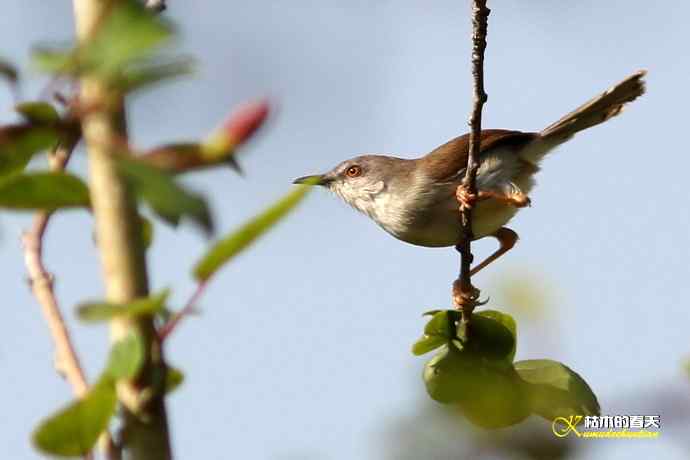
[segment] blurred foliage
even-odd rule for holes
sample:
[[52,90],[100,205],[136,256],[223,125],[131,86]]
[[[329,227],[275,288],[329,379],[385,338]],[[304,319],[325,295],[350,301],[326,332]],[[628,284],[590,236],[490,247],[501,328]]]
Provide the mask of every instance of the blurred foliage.
[[511,310],[521,317],[528,318],[540,318],[547,314],[557,291],[550,283],[547,274],[536,274],[524,269],[518,270],[508,270],[503,272],[500,277],[500,281],[493,283],[491,290],[494,294],[495,298],[510,306]]
[[32,210],[41,209],[50,211],[62,208],[83,207],[90,207],[90,202],[88,188],[81,179],[68,173],[56,172],[34,172],[10,175],[0,179],[0,208],[6,208]]
[[415,460],[424,459],[445,460],[476,459],[493,459],[556,460],[577,457],[586,446],[573,438],[555,438],[546,423],[538,419],[530,418],[519,424],[499,430],[489,430],[479,429],[467,421],[466,416],[453,405],[435,406],[421,404],[417,409],[390,425],[389,431],[384,439],[385,451],[383,458],[390,460]]
[[134,379],[138,374],[144,362],[146,350],[144,339],[138,331],[130,330],[125,337],[119,340],[112,346],[108,362],[106,368],[106,372],[109,377],[115,381],[121,379]]
[[[14,108],[23,121],[12,125],[0,126],[0,208],[53,211],[70,207],[90,208],[90,193],[85,181],[68,172],[26,170],[32,160],[42,153],[60,146],[69,151],[81,137],[81,118],[121,103],[124,96],[167,80],[192,73],[193,61],[189,58],[161,53],[175,36],[175,29],[169,21],[145,9],[141,2],[134,0],[119,0],[108,4],[97,26],[87,40],[70,47],[43,46],[34,48],[33,66],[53,77],[42,94],[52,95],[59,104],[55,106],[46,100],[22,101]],[[206,198],[190,191],[176,181],[175,174],[211,167],[230,167],[240,172],[235,153],[264,123],[269,113],[268,101],[257,100],[236,107],[218,129],[210,130],[211,134],[200,140],[166,143],[140,155],[125,139],[111,139],[120,154],[117,158],[117,170],[139,205],[146,204],[156,217],[175,226],[184,218],[193,221],[209,236],[213,229],[211,210]],[[85,397],[78,399],[41,422],[34,432],[33,442],[44,453],[55,456],[84,456],[91,450],[100,434],[107,428],[116,408],[115,381],[136,379],[148,353],[146,340],[134,331],[113,344],[104,372]],[[201,284],[232,257],[246,248],[288,214],[306,196],[307,188],[298,186],[293,191],[212,247],[193,271]],[[125,304],[94,302],[81,304],[77,310],[80,319],[89,322],[108,321],[115,317],[155,316],[157,325],[173,318],[166,306],[169,290],[157,294]],[[108,90],[110,97],[99,105],[85,105],[73,94],[65,97],[58,89],[67,82],[72,93],[78,80],[85,77],[98,79]],[[184,374],[180,369],[169,368],[157,384],[170,393],[184,381]],[[10,63],[0,59],[0,77],[8,83],[15,94],[20,72]],[[139,214],[143,242],[147,248],[152,242],[156,223]],[[53,168],[59,168],[61,163],[51,162]]]
[[513,363],[516,350],[517,327],[513,318],[506,314],[495,310],[487,310],[473,315],[468,322],[462,322],[459,310],[441,310],[426,313],[432,316],[424,328],[424,334],[412,347],[413,354],[424,354],[437,348],[441,349],[424,367],[423,377],[429,397],[440,403],[454,405],[475,425],[485,428],[503,428],[520,422],[533,413],[552,421],[558,415],[588,415],[599,414],[599,405],[593,392],[582,378],[567,367],[555,361],[545,360],[532,360]]
[[289,212],[294,209],[310,190],[309,186],[300,186],[270,207],[215,244],[210,249],[195,266],[193,272],[196,279],[203,282],[207,280],[228,261],[251,245],[257,239],[270,229]]
[[90,451],[100,435],[107,428],[116,408],[117,398],[113,382],[109,378],[104,378],[90,388],[86,396],[71,403],[40,423],[33,435],[34,444],[45,454],[67,457],[83,456]]
[[142,315],[154,315],[163,309],[170,293],[170,289],[165,289],[159,294],[152,296],[135,300],[126,304],[115,304],[108,302],[88,302],[80,304],[77,308],[77,313],[80,319],[86,322],[99,322],[108,321],[117,316],[129,316],[134,317]]
[[59,132],[53,127],[41,124],[36,126],[31,123],[16,125],[9,125],[0,127],[0,178],[23,170],[35,154],[52,147],[59,141]]
[[176,183],[171,175],[154,167],[148,165],[142,162],[123,157],[118,160],[118,168],[137,198],[146,203],[157,216],[176,227],[182,218],[189,218],[197,224],[207,233],[211,233],[213,229],[213,223],[209,207],[204,198],[187,190]]

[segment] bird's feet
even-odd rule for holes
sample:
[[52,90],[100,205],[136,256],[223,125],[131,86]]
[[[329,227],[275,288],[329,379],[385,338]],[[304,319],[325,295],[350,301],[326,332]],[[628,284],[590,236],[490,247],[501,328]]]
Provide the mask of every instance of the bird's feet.
[[471,192],[468,186],[464,184],[462,184],[457,187],[456,192],[456,198],[460,206],[460,210],[463,211],[472,208],[478,199],[478,194]]
[[467,209],[472,208],[477,202],[492,198],[518,208],[521,208],[531,206],[531,201],[529,197],[520,190],[514,190],[509,194],[499,192],[490,190],[483,190],[473,194],[466,185],[462,184],[456,188],[456,198],[460,205],[461,211]]
[[515,207],[520,208],[527,207],[531,206],[531,200],[527,195],[520,191],[516,191],[509,195],[503,195],[497,199],[504,201],[509,204]]

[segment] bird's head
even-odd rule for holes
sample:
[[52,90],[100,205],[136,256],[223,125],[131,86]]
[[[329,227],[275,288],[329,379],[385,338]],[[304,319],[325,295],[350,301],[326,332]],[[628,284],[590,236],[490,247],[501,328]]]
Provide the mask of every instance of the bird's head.
[[371,216],[375,211],[377,197],[396,188],[401,179],[408,177],[411,170],[411,160],[407,160],[379,155],[363,155],[342,162],[332,169],[324,174],[307,176],[296,179],[294,184],[303,184],[320,185],[326,187],[342,198],[346,202],[361,211]]

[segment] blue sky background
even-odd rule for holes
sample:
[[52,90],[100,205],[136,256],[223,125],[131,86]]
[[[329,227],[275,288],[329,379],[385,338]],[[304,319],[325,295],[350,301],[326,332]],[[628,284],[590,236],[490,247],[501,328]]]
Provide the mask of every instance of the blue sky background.
[[[520,326],[517,359],[549,357],[566,363],[585,377],[599,397],[604,413],[660,413],[663,427],[659,441],[600,441],[579,452],[579,458],[686,458],[688,422],[671,424],[673,417],[690,412],[690,387],[682,364],[688,359],[690,206],[686,180],[690,165],[686,144],[688,95],[688,2],[649,3],[620,0],[567,2],[539,1],[493,1],[486,60],[485,127],[538,130],[639,68],[649,69],[648,93],[613,121],[578,136],[545,161],[531,203],[510,225],[522,236],[517,248],[475,279],[493,306],[514,313]],[[222,271],[201,300],[204,315],[188,320],[167,344],[168,361],[186,371],[187,381],[169,402],[176,458],[362,459],[403,458],[403,451],[424,446],[427,458],[462,458],[466,444],[453,427],[433,428],[439,408],[427,400],[420,374],[425,359],[412,356],[408,349],[422,330],[421,311],[446,306],[459,259],[452,249],[423,249],[399,242],[320,189],[273,233]],[[266,129],[240,154],[246,178],[221,170],[187,176],[184,181],[210,198],[220,231],[227,232],[290,189],[294,177],[323,170],[359,153],[381,153],[415,157],[465,131],[471,98],[469,62],[469,1],[294,2],[170,1],[169,16],[179,25],[181,50],[199,58],[199,73],[194,78],[170,84],[130,101],[132,142],[143,148],[165,141],[196,138],[210,131],[237,102],[268,94],[280,107]],[[52,345],[38,307],[28,290],[19,239],[31,216],[0,214],[0,274],[4,295],[4,321],[0,322],[0,383],[5,421],[0,440],[8,459],[37,459],[27,435],[40,418],[70,398],[70,388],[54,374]],[[68,212],[53,218],[46,242],[47,265],[57,275],[57,290],[89,376],[97,376],[107,349],[106,328],[77,324],[71,309],[78,301],[103,297],[99,263],[91,240],[92,222],[85,212]],[[30,44],[72,38],[71,3],[28,0],[4,4],[0,30],[0,55],[26,66]],[[181,305],[194,287],[188,270],[209,243],[189,225],[174,231],[159,224],[150,257],[153,290],[172,286],[175,305]],[[544,305],[539,309],[523,308],[511,293],[514,285],[528,286]],[[13,120],[9,92],[0,89],[0,121]],[[27,72],[26,96],[36,95],[44,81]],[[74,160],[72,170],[84,174],[86,162],[82,151]],[[488,254],[495,243],[486,240],[476,245],[478,254]],[[440,445],[458,448],[445,454]],[[537,428],[550,432],[545,421]]]

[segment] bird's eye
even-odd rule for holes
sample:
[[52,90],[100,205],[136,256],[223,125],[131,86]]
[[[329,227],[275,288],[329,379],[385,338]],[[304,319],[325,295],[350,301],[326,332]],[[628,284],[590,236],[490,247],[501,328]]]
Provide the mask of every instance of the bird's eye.
[[349,177],[357,177],[361,175],[362,171],[361,167],[357,165],[354,165],[349,167],[346,171],[346,175]]

